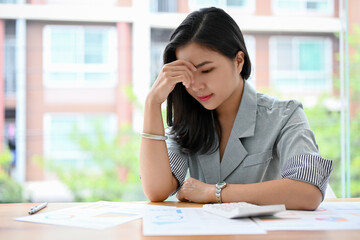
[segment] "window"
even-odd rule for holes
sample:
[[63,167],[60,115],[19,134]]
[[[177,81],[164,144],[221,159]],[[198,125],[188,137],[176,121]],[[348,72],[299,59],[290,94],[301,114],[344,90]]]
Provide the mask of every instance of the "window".
[[271,83],[276,89],[288,92],[315,92],[330,91],[332,87],[332,44],[330,39],[321,37],[274,37],[270,39],[270,73]]
[[17,0],[0,0],[0,5],[2,3],[7,4],[11,4],[12,3],[16,4],[17,2]]
[[251,74],[248,80],[247,81],[252,84],[253,87],[256,87],[256,40],[254,36],[248,35],[244,35],[244,38],[247,50],[250,58],[251,64]]
[[75,114],[56,113],[52,114],[44,114],[44,155],[58,163],[65,164],[71,164],[69,165],[80,167],[91,164],[87,158],[87,153],[80,148],[79,143],[74,138],[74,134],[83,136],[92,141],[96,141],[97,133],[97,129],[101,129],[104,139],[109,139],[114,138],[117,132],[116,117],[114,114],[105,114],[101,115],[93,114]]
[[113,27],[96,27],[74,26],[57,26],[49,25],[44,28],[44,55],[43,59],[44,75],[44,85],[48,87],[112,87],[115,85],[117,76],[117,56],[116,29]]
[[15,58],[16,50],[15,21],[5,21],[5,35],[4,56],[4,70],[5,90],[5,94],[8,95],[15,95],[16,93],[16,60]]
[[85,4],[89,5],[89,4],[102,6],[107,5],[115,5],[117,4],[117,0],[45,0],[47,4],[60,4],[64,5],[67,4],[71,5],[70,4],[74,5],[79,4]]
[[334,1],[332,0],[273,0],[272,2],[272,6],[274,13],[279,14],[310,14],[333,15],[334,13]]
[[255,10],[255,1],[251,0],[200,0],[189,0],[189,5],[190,9],[195,10],[201,8],[213,6],[215,7],[224,8],[231,10],[239,11],[247,13],[253,13]]
[[150,2],[150,6],[151,12],[177,12],[178,10],[178,6],[177,8],[178,2],[177,0],[151,0]]
[[173,30],[171,29],[155,29],[155,28],[151,30],[151,62],[150,60],[151,68],[151,76],[150,87],[154,83],[163,65],[163,52],[170,38],[170,36]]

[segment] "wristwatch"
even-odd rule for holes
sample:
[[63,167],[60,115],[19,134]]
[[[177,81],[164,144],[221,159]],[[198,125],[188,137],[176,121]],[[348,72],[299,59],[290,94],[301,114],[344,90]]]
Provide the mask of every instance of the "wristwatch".
[[218,182],[216,185],[216,199],[217,203],[222,203],[221,193],[222,189],[224,189],[226,186],[227,185],[226,182],[222,181],[224,182]]

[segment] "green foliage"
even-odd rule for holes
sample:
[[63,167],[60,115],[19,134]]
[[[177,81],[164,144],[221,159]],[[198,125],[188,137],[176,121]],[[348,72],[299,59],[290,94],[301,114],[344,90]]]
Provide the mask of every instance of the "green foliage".
[[357,116],[352,119],[350,124],[350,128],[351,136],[350,134],[351,147],[350,145],[351,151],[351,157],[350,155],[351,162],[350,166],[351,176],[351,187],[350,191],[351,193],[351,197],[360,197],[360,143],[360,112],[358,112]]
[[[330,178],[330,184],[337,195],[337,196],[341,196],[341,155],[341,145],[340,112],[330,112],[325,107],[324,101],[327,97],[323,96],[318,101],[315,107],[311,109],[306,109],[306,113],[313,131],[314,131],[321,155],[334,161],[335,165],[334,170]],[[351,186],[350,193],[352,197],[360,197],[360,114],[359,110],[356,114],[352,113],[350,121],[350,166]],[[353,33],[349,35],[349,44],[351,51],[349,64],[350,96],[350,105],[359,107],[360,103],[360,84],[359,80],[360,76],[360,27],[357,25],[353,25]],[[334,87],[339,90],[340,83],[339,79],[334,79]]]
[[124,94],[128,101],[130,101],[133,106],[140,111],[143,112],[143,106],[138,100],[135,93],[134,92],[132,86],[128,85],[125,86],[121,88],[121,93]]
[[334,164],[334,169],[331,175],[329,182],[336,195],[340,197],[341,189],[341,164],[340,159],[341,159],[340,124],[340,113],[328,111],[324,106],[323,102],[324,98],[321,98],[319,102],[312,108],[304,108],[311,127],[315,135],[317,143],[319,147],[319,151],[322,157],[332,160]]
[[22,202],[24,201],[22,193],[22,186],[10,177],[9,173],[12,156],[9,150],[5,149],[1,154],[0,152],[0,203],[11,203]]
[[[121,89],[122,93],[125,94],[126,98],[131,102],[133,106],[139,110],[139,111],[144,112],[144,108],[143,106],[138,100],[131,86],[126,86]],[[166,106],[166,101],[162,106],[162,117],[165,129],[166,127],[167,129],[167,124],[166,109],[165,104]]]
[[[135,200],[147,200],[142,191],[138,164],[140,145],[140,137],[132,130],[131,126],[126,125],[120,126],[119,132],[113,136],[109,136],[106,132],[100,120],[93,122],[91,134],[82,132],[80,126],[74,126],[72,133],[70,137],[77,148],[86,155],[82,161],[72,161],[64,162],[52,159],[44,159],[38,156],[36,161],[45,168],[55,173],[58,177],[69,189],[72,193],[75,201],[94,201],[105,200],[112,201]],[[121,89],[121,93],[131,102],[132,106],[141,110],[144,108],[138,101],[135,94],[130,86],[126,86]]]
[[129,126],[123,126],[117,135],[109,139],[104,136],[104,132],[100,124],[94,125],[95,137],[90,137],[87,135],[81,134],[79,130],[75,127],[71,137],[73,140],[87,156],[84,164],[77,164],[71,163],[65,164],[49,159],[46,160],[45,166],[52,171],[56,173],[60,180],[69,188],[73,195],[75,201],[91,201],[106,200],[110,201],[135,200],[144,200],[141,188],[138,165],[138,157],[140,142],[139,137],[133,132]]
[[[323,103],[323,99],[322,97],[316,106],[312,108],[305,109],[306,114],[310,123],[312,129],[315,134],[320,154],[325,158],[333,160],[334,164],[334,169],[330,178],[330,184],[337,196],[341,196],[341,168],[342,170],[341,161],[341,140],[340,117],[340,113],[326,110]],[[351,162],[350,164],[351,178],[351,197],[360,197],[360,147],[359,149],[360,141],[360,118],[360,114],[359,114],[350,121],[351,140],[350,138],[351,157],[350,155]]]
[[[98,120],[93,122],[91,132],[83,132],[80,126],[74,126],[70,137],[74,144],[74,148],[83,153],[82,160],[70,160],[66,162],[49,158],[45,159],[40,156],[36,157],[35,161],[43,167],[56,174],[61,182],[65,184],[71,192],[75,201],[94,201],[105,200],[112,201],[135,200],[147,200],[142,191],[138,164],[140,145],[140,137],[132,130],[131,126],[127,125],[120,126],[119,133],[107,134],[101,121]],[[120,90],[130,102],[134,108],[144,109],[138,101],[131,87],[127,85]]]
[[352,29],[353,33],[349,35],[349,42],[351,55],[349,60],[350,60],[349,68],[350,74],[350,82],[351,100],[359,103],[360,101],[360,86],[359,82],[360,76],[360,26],[355,24],[354,24]]

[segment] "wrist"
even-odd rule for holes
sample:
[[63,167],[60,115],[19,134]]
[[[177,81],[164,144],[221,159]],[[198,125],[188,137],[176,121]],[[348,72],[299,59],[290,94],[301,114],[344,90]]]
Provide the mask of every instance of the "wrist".
[[145,133],[159,135],[163,135],[164,137],[165,132],[164,128],[163,119],[161,108],[161,104],[156,104],[156,102],[154,102],[152,98],[147,97],[145,102],[144,109],[144,113],[143,132]]
[[[155,99],[150,96],[149,96],[145,99],[144,112],[144,119],[151,122],[155,121],[156,122],[160,120],[162,123],[162,116],[161,103],[158,103]],[[146,131],[145,128],[144,131]]]
[[216,185],[211,185],[213,184],[209,185],[208,198],[208,202],[211,203],[215,203],[216,201]]
[[161,107],[161,105],[162,103],[157,100],[156,97],[151,94],[148,94],[148,95],[145,100],[145,106],[152,108],[155,107]]

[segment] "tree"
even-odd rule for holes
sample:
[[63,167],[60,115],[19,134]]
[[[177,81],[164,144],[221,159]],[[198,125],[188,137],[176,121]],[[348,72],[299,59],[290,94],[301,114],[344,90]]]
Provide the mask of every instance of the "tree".
[[115,137],[110,138],[106,137],[100,123],[98,122],[94,124],[94,131],[95,135],[90,136],[80,132],[77,126],[74,126],[74,130],[71,136],[74,144],[78,145],[81,150],[86,153],[85,166],[81,167],[78,165],[70,163],[68,164],[60,163],[51,159],[46,159],[44,166],[51,171],[55,173],[59,178],[69,189],[72,193],[75,201],[91,201],[106,200],[110,201],[135,200],[145,200],[141,187],[138,163],[138,157],[140,142],[139,136],[131,130],[130,126],[123,126]]
[[22,190],[22,186],[14,180],[11,177],[9,173],[10,172],[10,168],[12,156],[9,150],[5,149],[4,151],[0,153],[0,203],[11,203],[22,202],[24,201],[23,196]]
[[[306,109],[306,113],[309,119],[312,129],[315,133],[321,155],[334,161],[334,170],[330,179],[330,184],[337,195],[340,195],[341,187],[341,152],[340,139],[341,135],[340,124],[340,112],[329,111],[325,106],[326,95],[318,99],[317,105],[310,109]],[[352,110],[350,122],[350,130],[351,136],[350,141],[351,157],[350,169],[351,175],[351,187],[350,191],[352,197],[360,197],[360,112],[360,84],[359,80],[360,76],[360,27],[357,25],[353,25],[353,33],[349,37],[349,43],[351,50],[349,67],[350,93],[350,109]],[[339,79],[335,79],[335,83],[334,85],[339,91]]]

